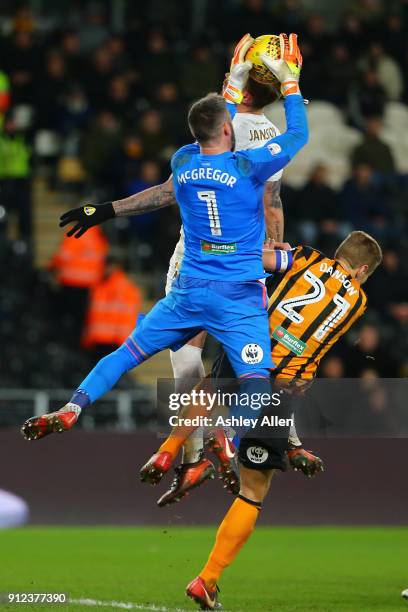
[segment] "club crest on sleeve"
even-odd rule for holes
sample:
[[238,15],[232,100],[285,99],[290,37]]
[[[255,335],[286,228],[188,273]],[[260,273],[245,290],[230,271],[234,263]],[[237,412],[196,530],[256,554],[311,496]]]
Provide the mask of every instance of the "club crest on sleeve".
[[92,206],[85,206],[84,209],[85,214],[88,216],[90,216],[94,214],[96,210],[96,208]]
[[268,145],[267,146],[267,147],[272,155],[276,155],[280,153],[282,150],[280,145],[276,143],[272,143]]

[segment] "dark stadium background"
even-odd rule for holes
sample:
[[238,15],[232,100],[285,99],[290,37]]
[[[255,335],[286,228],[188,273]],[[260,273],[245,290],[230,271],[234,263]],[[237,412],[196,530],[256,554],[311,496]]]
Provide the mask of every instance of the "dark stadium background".
[[[138,485],[138,469],[158,442],[153,434],[154,414],[156,377],[171,377],[168,353],[162,354],[119,383],[118,390],[83,414],[77,432],[29,445],[19,436],[18,427],[29,416],[60,407],[106,347],[96,345],[89,349],[80,344],[88,290],[76,293],[58,284],[49,264],[63,237],[57,221],[62,212],[79,204],[119,199],[168,178],[171,153],[191,139],[186,128],[186,111],[191,100],[219,88],[235,41],[248,30],[254,37],[267,32],[298,31],[303,55],[302,91],[314,116],[312,137],[333,114],[351,142],[338,152],[333,166],[323,133],[321,156],[307,158],[283,181],[282,199],[286,217],[286,238],[293,245],[304,240],[330,254],[348,230],[361,228],[375,235],[384,249],[384,264],[367,284],[369,311],[359,329],[353,329],[320,366],[321,378],[362,377],[394,378],[407,376],[408,272],[407,268],[408,124],[408,2],[384,0],[321,0],[177,0],[89,2],[34,0],[30,3],[0,2],[0,347],[0,486],[27,499],[34,523],[217,522],[230,499],[213,483],[202,493],[210,508],[201,503],[201,492],[176,509],[158,511],[154,506],[156,492]],[[311,483],[296,473],[280,476],[268,502],[275,510],[264,515],[263,521],[294,524],[327,523],[389,524],[406,522],[407,492],[394,468],[406,461],[406,440],[315,440],[311,447],[326,460],[328,472]],[[114,263],[126,271],[142,292],[144,312],[163,294],[168,262],[178,238],[180,224],[177,210],[165,209],[149,216],[116,220],[103,226]],[[392,419],[384,405],[371,415],[389,432]],[[209,341],[205,358],[209,364],[216,348]]]

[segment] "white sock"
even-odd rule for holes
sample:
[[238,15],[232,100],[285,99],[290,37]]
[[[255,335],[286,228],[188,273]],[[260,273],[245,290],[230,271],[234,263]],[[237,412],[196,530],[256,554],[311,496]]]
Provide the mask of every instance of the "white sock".
[[73,412],[78,416],[79,416],[82,410],[80,406],[76,404],[69,402],[62,408],[58,411],[64,413],[69,412]]
[[204,366],[202,360],[202,348],[186,344],[176,352],[170,351],[170,356],[174,377],[176,380],[176,385],[175,389],[178,393],[191,391],[193,385],[205,376]]
[[[290,446],[298,447],[302,447],[303,445],[301,441],[298,436],[295,424],[290,426],[289,436],[288,441]],[[292,418],[294,419],[294,413],[291,414]]]
[[[202,359],[202,348],[186,344],[182,348],[175,352],[171,351],[170,355],[175,381],[175,391],[178,393],[189,392],[197,382],[205,376],[205,371]],[[200,427],[187,439],[183,446],[182,463],[194,463],[200,460],[203,452],[204,444],[204,429]]]
[[192,434],[185,442],[183,446],[182,459],[182,463],[194,463],[200,460],[203,454],[204,444],[204,431],[202,427],[198,427]]

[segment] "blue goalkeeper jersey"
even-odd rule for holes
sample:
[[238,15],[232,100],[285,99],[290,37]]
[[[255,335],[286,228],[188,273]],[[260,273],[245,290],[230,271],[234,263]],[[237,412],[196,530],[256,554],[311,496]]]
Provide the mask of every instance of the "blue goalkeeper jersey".
[[262,261],[262,246],[265,234],[263,202],[264,183],[270,176],[284,167],[307,141],[308,133],[303,98],[299,95],[290,95],[285,101],[287,132],[267,142],[262,148],[211,155],[201,154],[199,144],[185,145],[173,155],[171,163],[175,193],[180,209],[185,235],[185,251],[181,268],[181,274],[203,279],[216,280],[243,281],[255,280],[265,276]]

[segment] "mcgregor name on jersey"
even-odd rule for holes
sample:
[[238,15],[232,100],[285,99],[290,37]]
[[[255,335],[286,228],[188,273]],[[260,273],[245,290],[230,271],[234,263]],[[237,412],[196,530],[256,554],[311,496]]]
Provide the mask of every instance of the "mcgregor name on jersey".
[[197,168],[180,173],[177,177],[179,185],[184,184],[188,181],[206,180],[210,180],[217,181],[229,187],[233,188],[237,181],[237,177],[231,175],[218,169],[214,169],[210,167],[204,168]]

